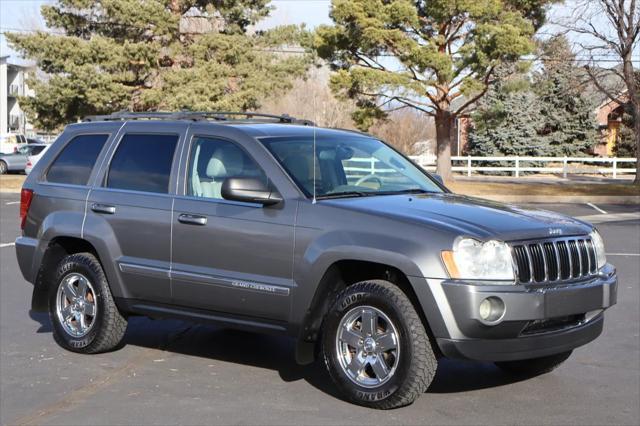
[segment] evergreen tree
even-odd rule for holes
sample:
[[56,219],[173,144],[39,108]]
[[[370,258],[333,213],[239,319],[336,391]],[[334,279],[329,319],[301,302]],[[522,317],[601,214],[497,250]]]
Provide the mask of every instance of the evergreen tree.
[[626,157],[637,158],[636,139],[635,137],[634,126],[633,108],[630,102],[625,107],[625,111],[622,117],[621,124],[619,128],[617,137],[613,151],[615,157]]
[[594,112],[596,106],[594,102],[585,95],[585,87],[582,77],[574,61],[575,56],[571,50],[568,40],[563,36],[559,36],[541,44],[543,69],[534,76],[534,88],[544,106],[541,112],[544,120],[544,126],[539,129],[540,136],[545,146],[545,155],[552,156],[569,156],[584,155],[593,147],[597,140],[597,131]]
[[32,78],[30,82],[36,93],[34,97],[21,99],[21,104],[37,126],[46,129],[54,129],[86,115],[107,113],[124,109],[136,111],[189,109],[198,110],[243,110],[256,108],[260,99],[271,93],[289,88],[294,78],[304,75],[310,59],[305,55],[286,55],[269,52],[275,47],[299,42],[306,33],[299,27],[282,27],[269,31],[250,34],[248,28],[269,14],[268,0],[56,0],[55,4],[42,6],[42,14],[49,28],[60,30],[64,33],[40,32],[33,34],[7,34],[8,42],[27,58],[34,60],[47,77],[42,79]]
[[481,102],[472,116],[472,126],[469,132],[468,154],[476,156],[532,156],[545,155],[545,146],[539,135],[539,131],[544,125],[542,112],[544,107],[539,98],[532,90],[526,75],[519,74],[511,77],[503,77]]
[[[495,80],[495,71],[501,64],[517,62],[521,56],[531,53],[534,49],[533,36],[537,28],[543,24],[546,7],[551,0],[333,0],[330,15],[335,25],[318,27],[314,41],[319,56],[328,61],[337,72],[332,79],[332,88],[341,95],[355,100],[358,107],[353,118],[361,128],[367,128],[377,119],[384,117],[386,110],[402,106],[423,112],[434,118],[437,134],[437,172],[446,180],[451,178],[451,144],[454,120],[485,95],[488,88]],[[458,105],[454,101],[466,96],[466,101]]]
[[492,88],[472,116],[474,124],[470,130],[468,151],[473,155],[570,156],[584,155],[597,143],[597,135],[593,103],[586,97],[577,68],[572,60],[573,55],[565,38],[560,37],[541,44],[542,68],[531,73],[520,73],[507,77]]

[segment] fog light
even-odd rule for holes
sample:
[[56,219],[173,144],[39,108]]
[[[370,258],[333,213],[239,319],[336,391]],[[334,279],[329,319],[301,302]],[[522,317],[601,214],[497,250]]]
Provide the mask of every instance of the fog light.
[[505,310],[505,306],[503,301],[499,298],[493,296],[483,300],[479,306],[479,315],[482,320],[489,322],[495,322],[499,320],[503,317]]

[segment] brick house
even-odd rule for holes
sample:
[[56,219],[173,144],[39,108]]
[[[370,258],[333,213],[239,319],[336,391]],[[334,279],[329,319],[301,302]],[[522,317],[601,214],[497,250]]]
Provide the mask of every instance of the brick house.
[[[594,147],[594,154],[605,157],[613,155],[613,151],[622,121],[625,105],[616,100],[607,99],[598,106],[595,111],[598,126],[601,133],[601,142]],[[628,95],[623,91],[618,97],[623,102],[628,99]]]

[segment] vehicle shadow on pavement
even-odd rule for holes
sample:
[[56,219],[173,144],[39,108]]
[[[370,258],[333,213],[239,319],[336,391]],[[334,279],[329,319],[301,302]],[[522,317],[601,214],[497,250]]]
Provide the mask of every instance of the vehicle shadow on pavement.
[[30,309],[29,313],[29,317],[40,324],[40,328],[35,333],[48,333],[52,332],[52,325],[48,313],[44,312],[36,312]]
[[285,336],[269,335],[172,320],[152,320],[145,318],[138,317],[129,319],[129,325],[124,340],[124,345],[133,345],[158,349],[184,355],[245,365],[277,371],[281,379],[286,382],[304,380],[318,389],[332,396],[342,399],[325,370],[321,360],[306,366],[298,365],[295,360],[295,339]]
[[[319,390],[336,398],[343,399],[333,384],[320,358],[310,365],[302,366],[294,362],[295,340],[290,337],[255,333],[185,322],[177,320],[153,320],[141,317],[131,317],[127,331],[121,346],[131,345],[161,350],[189,356],[234,363],[277,371],[281,379],[286,382],[304,380]],[[507,385],[526,378],[507,374],[491,363],[480,363],[441,359],[434,380],[427,392],[439,394],[463,392]],[[40,324],[39,333],[46,333],[52,330],[48,314],[30,311],[29,316]]]
[[483,389],[497,387],[506,385],[528,379],[526,377],[518,376],[504,372],[492,363],[453,360],[444,358],[439,360],[438,367],[435,378],[427,392],[430,393],[456,393]]
[[[294,361],[295,341],[288,337],[261,334],[168,320],[155,321],[142,318],[136,318],[131,321],[125,340],[125,344],[153,347],[186,355],[206,358],[276,370],[285,382],[303,380],[322,391],[337,398],[341,398],[325,369],[321,358],[309,366],[300,366]],[[434,380],[427,393],[455,393],[501,386],[527,379],[505,373],[493,364],[441,359]]]

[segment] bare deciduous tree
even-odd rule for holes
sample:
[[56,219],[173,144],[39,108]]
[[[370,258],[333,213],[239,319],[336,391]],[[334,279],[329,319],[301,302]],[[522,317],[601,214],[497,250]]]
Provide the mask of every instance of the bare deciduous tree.
[[355,108],[353,102],[336,99],[328,85],[328,70],[321,68],[310,73],[306,80],[297,80],[290,91],[283,96],[274,97],[267,99],[262,102],[261,112],[277,114],[288,114],[298,118],[313,120],[318,126],[340,128],[355,129],[354,124],[351,118],[352,113]]
[[[320,68],[310,73],[306,80],[299,80],[295,82],[293,87],[286,95],[267,99],[262,102],[261,112],[277,114],[286,114],[314,121],[318,126],[338,128],[355,129],[354,123],[351,117],[355,107],[353,101],[338,99],[334,96],[328,85],[328,69]],[[436,136],[435,125],[433,119],[420,112],[405,109],[401,109],[390,113],[387,118],[378,121],[369,129],[369,133],[387,142],[402,152],[408,155],[416,154],[416,143],[430,140],[435,142]]]
[[397,149],[407,155],[419,154],[417,144],[425,142],[431,142],[435,147],[436,135],[436,131],[434,119],[420,112],[407,109],[402,109],[393,112],[388,115],[387,119],[379,121],[370,128],[369,132],[395,147]]
[[[640,83],[634,70],[634,62],[640,60],[640,0],[576,0],[572,18],[561,22],[560,25],[578,36],[578,44],[589,59],[589,64],[585,68],[594,85],[611,99],[621,103],[631,102],[633,108],[635,133],[637,152],[640,153]],[[620,92],[613,90],[602,83],[603,72],[615,74],[623,80],[626,86],[626,95],[622,97]],[[623,66],[604,69],[596,65],[603,62],[603,58],[611,58],[613,54],[619,60]],[[640,154],[636,166],[636,177],[634,183],[640,186]]]

